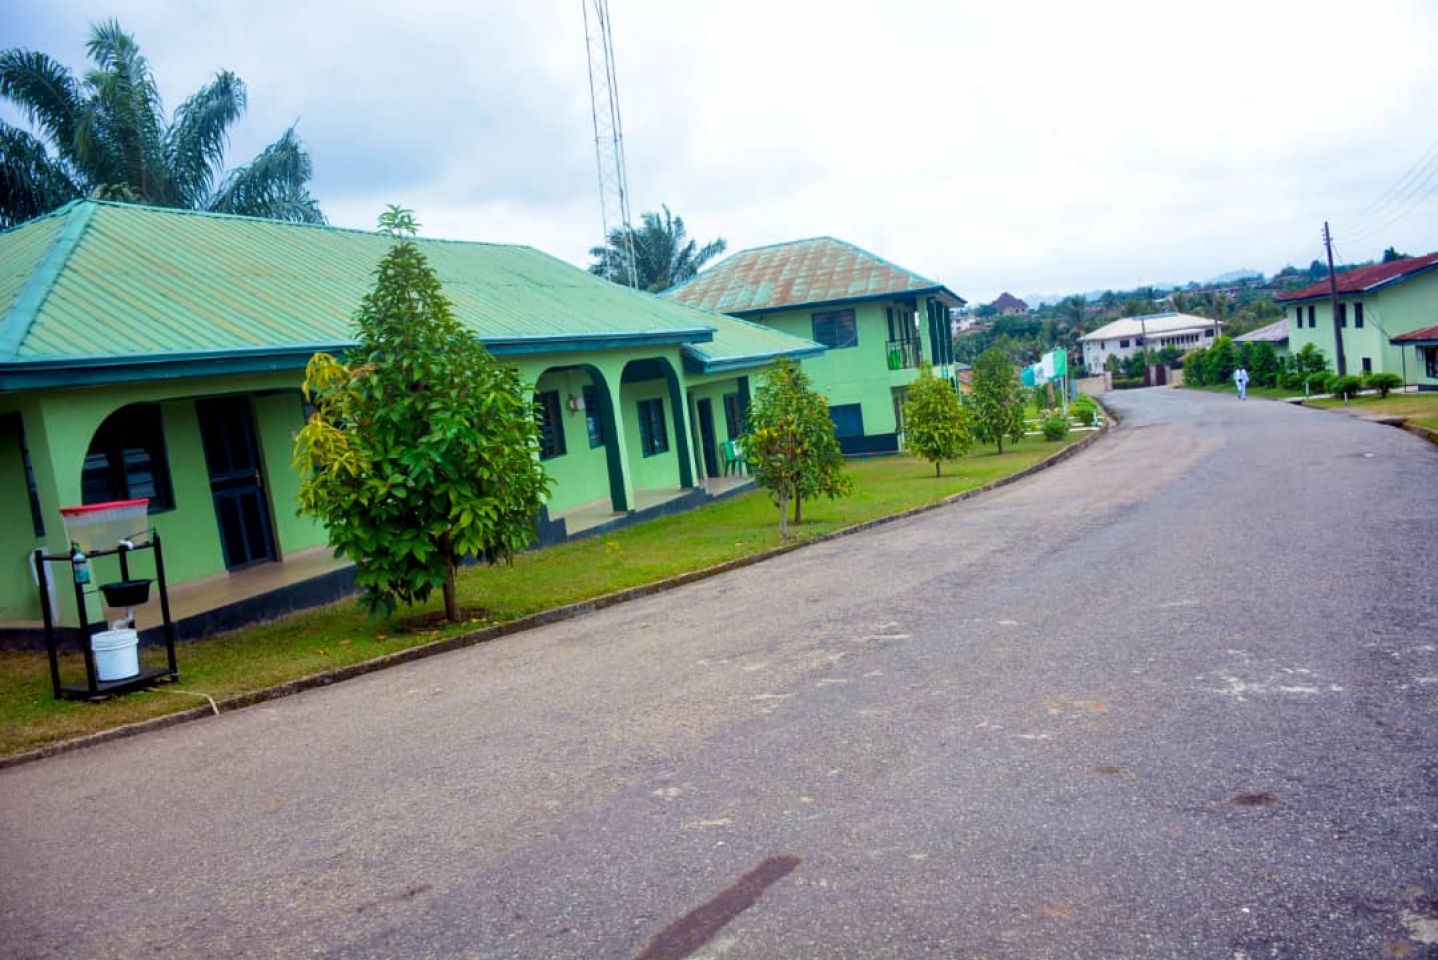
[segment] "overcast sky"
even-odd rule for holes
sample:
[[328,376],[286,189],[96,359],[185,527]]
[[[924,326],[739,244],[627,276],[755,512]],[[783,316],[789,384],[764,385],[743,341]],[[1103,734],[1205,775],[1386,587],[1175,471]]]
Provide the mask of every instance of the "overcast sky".
[[[1422,158],[1438,155],[1438,4],[1431,0],[1116,2],[756,0],[610,0],[633,211],[669,204],[701,241],[722,235],[732,250],[824,233],[843,238],[941,281],[977,303],[1006,289],[1025,296],[1205,278],[1240,267],[1269,271],[1322,256],[1321,223],[1330,218],[1343,259],[1375,258],[1388,243],[1412,254],[1438,248],[1438,176],[1367,210]],[[313,191],[332,223],[367,228],[390,201],[416,208],[425,235],[531,244],[582,266],[601,235],[580,0],[476,0],[364,3],[6,0],[0,45],[40,49],[79,69],[89,22],[113,16],[140,41],[170,109],[222,67],[236,71],[249,86],[249,113],[235,129],[230,162],[242,162],[295,120],[316,165]]]

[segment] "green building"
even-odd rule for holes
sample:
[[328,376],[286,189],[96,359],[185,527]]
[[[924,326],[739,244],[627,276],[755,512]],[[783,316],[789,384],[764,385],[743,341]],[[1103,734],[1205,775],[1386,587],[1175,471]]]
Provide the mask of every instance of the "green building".
[[[1438,253],[1357,268],[1337,275],[1338,315],[1348,374],[1363,375],[1373,372],[1390,372],[1400,375],[1406,384],[1428,389],[1438,388],[1438,358],[1422,340],[1406,336],[1438,322]],[[1322,351],[1332,366],[1337,362],[1330,283],[1326,280],[1275,297],[1287,314],[1290,352],[1296,353],[1310,343]]]
[[[0,489],[13,508],[0,535],[0,624],[33,624],[40,607],[27,557],[35,548],[66,549],[60,507],[148,496],[152,523],[164,538],[170,583],[204,582],[220,598],[241,571],[252,584],[287,584],[336,569],[322,526],[296,514],[297,474],[291,464],[293,436],[305,417],[300,386],[305,364],[315,351],[343,352],[352,342],[351,317],[369,286],[389,238],[368,232],[94,201],[81,201],[0,234]],[[556,485],[538,526],[546,541],[628,518],[643,509],[674,509],[706,498],[705,480],[723,474],[722,445],[737,433],[756,377],[777,357],[817,357],[823,347],[767,328],[615,285],[527,246],[420,240],[460,318],[535,387],[543,437],[542,458]]]
[[664,295],[700,309],[722,312],[825,345],[828,351],[804,364],[817,389],[827,397],[841,447],[847,455],[895,452],[901,444],[903,394],[924,364],[951,380],[955,375],[950,309],[966,302],[941,283],[908,271],[858,247],[828,236],[742,250]]

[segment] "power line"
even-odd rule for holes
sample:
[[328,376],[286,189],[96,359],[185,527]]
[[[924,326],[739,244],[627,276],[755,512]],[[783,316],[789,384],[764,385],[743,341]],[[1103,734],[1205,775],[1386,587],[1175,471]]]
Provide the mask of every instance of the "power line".
[[1438,140],[1435,140],[1420,156],[1418,160],[1400,177],[1366,206],[1356,212],[1351,219],[1355,223],[1361,223],[1366,220],[1372,220],[1381,216],[1380,209],[1388,204],[1400,193],[1409,187],[1413,181],[1423,175],[1419,171],[1438,163]]
[[1438,184],[1438,153],[1431,150],[1432,156],[1426,156],[1413,166],[1378,199],[1365,208],[1366,212],[1354,217],[1352,232],[1347,235],[1349,239],[1358,240],[1376,235],[1407,215],[1418,205],[1422,203]]

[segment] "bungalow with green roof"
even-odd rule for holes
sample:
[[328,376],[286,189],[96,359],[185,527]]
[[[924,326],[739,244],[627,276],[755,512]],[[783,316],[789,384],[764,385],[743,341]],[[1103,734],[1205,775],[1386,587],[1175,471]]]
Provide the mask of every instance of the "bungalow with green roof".
[[827,236],[743,250],[664,294],[672,300],[701,309],[721,312],[824,345],[828,351],[804,364],[817,389],[826,396],[842,450],[851,456],[896,452],[901,444],[903,403],[906,389],[924,365],[951,381],[955,375],[950,310],[966,302],[946,286],[898,266],[849,243]]
[[[172,584],[203,581],[222,596],[245,570],[247,582],[279,585],[343,571],[328,550],[323,526],[295,512],[299,478],[291,464],[293,437],[305,416],[300,386],[305,365],[316,351],[342,352],[353,343],[351,319],[390,240],[377,233],[87,200],[0,233],[0,488],[21,511],[0,533],[0,625],[32,622],[40,612],[28,558],[33,549],[66,549],[60,507],[135,497],[149,497],[151,523],[165,538],[167,571]],[[716,450],[738,433],[754,380],[777,357],[817,357],[824,348],[810,341],[610,283],[530,247],[421,239],[420,245],[437,271],[459,319],[535,386],[543,462],[556,484],[538,527],[547,541],[626,518],[646,508],[704,499],[703,479],[721,474]]]
[[[1379,372],[1397,373],[1406,384],[1430,390],[1438,386],[1438,368],[1429,368],[1425,356],[1420,339],[1406,339],[1406,335],[1438,323],[1438,252],[1365,266],[1337,274],[1338,320],[1348,374],[1361,375]],[[1275,301],[1284,308],[1289,326],[1289,352],[1296,353],[1306,344],[1314,344],[1333,365],[1337,357],[1331,293],[1328,279],[1276,296]]]

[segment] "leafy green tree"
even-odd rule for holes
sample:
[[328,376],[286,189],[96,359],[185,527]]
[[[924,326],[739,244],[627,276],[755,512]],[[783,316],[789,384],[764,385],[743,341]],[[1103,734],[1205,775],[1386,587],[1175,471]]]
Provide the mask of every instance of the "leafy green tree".
[[741,444],[756,483],[769,490],[779,508],[781,537],[788,537],[788,503],[793,500],[795,524],[802,522],[801,502],[824,494],[832,499],[850,493],[853,483],[844,468],[843,459],[825,398],[813,390],[807,376],[792,360],[777,361],[756,393],[749,408]]
[[[630,228],[629,238],[633,246],[638,288],[656,293],[690,280],[712,259],[727,250],[727,242],[721,238],[699,247],[696,241],[689,239],[683,219],[672,215],[667,205],[662,205],[662,213],[648,212],[642,214],[640,228]],[[625,231],[622,227],[612,230],[606,246],[591,248],[590,253],[596,260],[589,266],[590,272],[624,285],[629,285],[630,281],[626,265],[627,255]]]
[[1395,247],[1389,246],[1383,251],[1381,262],[1388,263],[1406,259],[1409,255],[1397,251]]
[[20,49],[0,51],[0,93],[22,111],[39,136],[0,122],[0,227],[43,214],[70,200],[85,196],[304,222],[325,222],[317,202],[308,194],[312,164],[292,127],[247,164],[221,176],[229,128],[246,111],[246,87],[234,73],[223,71],[185,101],[166,119],[155,80],[133,37],[113,20],[93,26],[86,50],[94,65],[81,79],[44,53]]
[[1238,363],[1232,340],[1226,334],[1217,338],[1204,353],[1204,379],[1207,384],[1220,385],[1227,384]]
[[1251,348],[1247,362],[1247,368],[1254,385],[1266,387],[1278,386],[1279,363],[1277,354],[1271,343],[1259,342],[1250,344]]
[[1023,434],[1023,415],[1025,403],[1025,392],[1007,355],[1000,350],[991,348],[979,356],[973,364],[972,388],[969,398],[974,419],[974,432],[977,439],[985,444],[996,443],[999,454],[1003,452],[1003,440],[1019,441]]
[[964,455],[974,444],[969,414],[952,382],[934,376],[928,367],[922,367],[918,378],[909,386],[903,408],[905,445],[916,455],[934,464],[936,477],[941,476],[941,465],[944,460],[954,460]]
[[1303,374],[1324,372],[1328,370],[1329,365],[1326,357],[1322,350],[1312,343],[1306,343],[1293,355],[1292,360],[1295,370]]
[[1183,363],[1184,381],[1185,386],[1203,386],[1207,384],[1204,361],[1204,350],[1198,349],[1185,356]]
[[456,320],[437,276],[413,238],[417,226],[410,212],[393,206],[379,220],[394,242],[375,271],[375,283],[355,314],[359,342],[345,363],[321,352],[308,365],[303,391],[316,410],[296,438],[295,464],[301,472],[300,510],[324,521],[336,553],[354,559],[363,603],[373,614],[388,615],[398,603],[423,602],[436,587],[442,589],[447,620],[459,621],[455,582],[457,564],[466,556],[508,560],[528,543],[549,485],[537,458],[538,430],[532,395],[514,368],[497,363],[474,334]]

